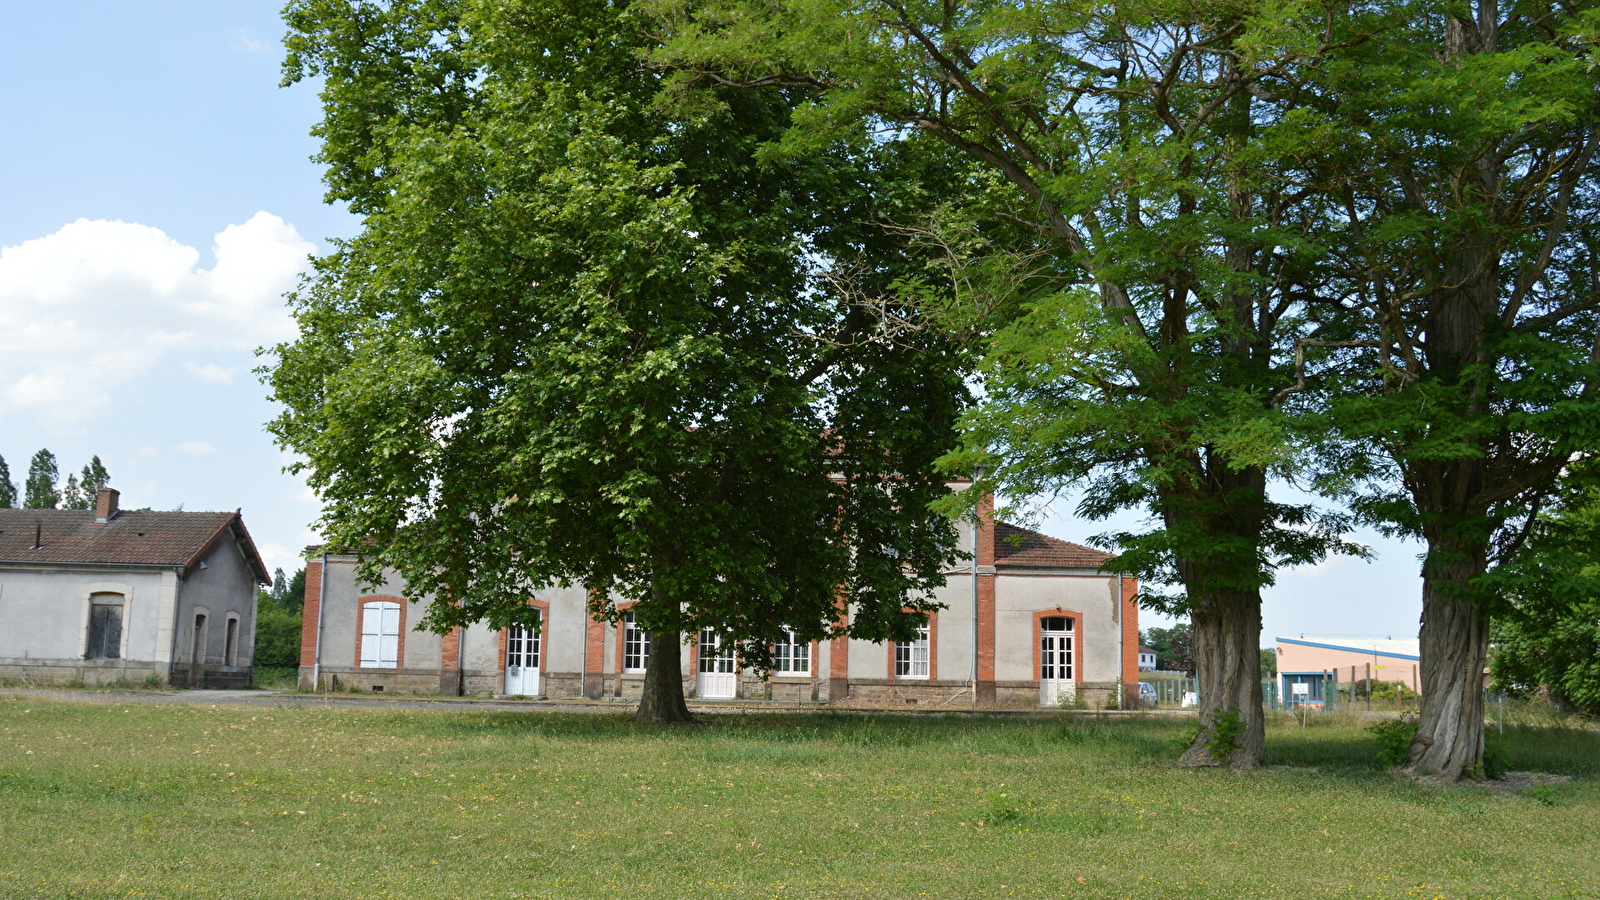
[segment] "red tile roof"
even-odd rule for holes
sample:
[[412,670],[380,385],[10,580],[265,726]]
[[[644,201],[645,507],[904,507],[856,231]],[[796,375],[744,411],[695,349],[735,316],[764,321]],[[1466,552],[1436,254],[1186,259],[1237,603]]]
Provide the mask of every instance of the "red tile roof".
[[[122,510],[106,523],[96,523],[93,510],[0,509],[0,562],[76,564],[124,564],[192,567],[218,539],[231,530],[260,582],[271,581],[238,513]],[[34,550],[36,533],[40,547]]]
[[1096,568],[1113,559],[1115,555],[1082,545],[1051,537],[1004,522],[997,522],[995,528],[995,560],[997,565],[1051,567],[1079,567]]

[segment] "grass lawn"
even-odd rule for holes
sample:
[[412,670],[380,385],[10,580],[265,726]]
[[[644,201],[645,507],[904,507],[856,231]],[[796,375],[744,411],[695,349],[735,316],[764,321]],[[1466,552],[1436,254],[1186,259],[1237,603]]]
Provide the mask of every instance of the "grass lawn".
[[717,717],[702,727],[664,731],[636,727],[623,715],[371,709],[209,707],[0,699],[0,897],[694,898],[1001,898],[1600,897],[1600,740],[1593,731],[1514,729],[1498,740],[1511,767],[1569,774],[1573,782],[1516,794],[1402,784],[1377,768],[1370,738],[1354,723],[1274,724],[1269,732],[1269,765],[1284,767],[1243,774],[1166,768],[1184,721],[1164,719],[950,719],[831,714]]

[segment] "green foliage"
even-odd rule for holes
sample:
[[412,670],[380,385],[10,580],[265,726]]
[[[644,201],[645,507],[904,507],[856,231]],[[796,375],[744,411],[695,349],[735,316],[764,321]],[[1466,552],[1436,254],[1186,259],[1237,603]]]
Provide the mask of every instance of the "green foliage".
[[[285,412],[269,426],[324,500],[323,531],[334,546],[362,549],[362,576],[398,569],[412,596],[437,595],[424,627],[526,621],[529,586],[580,584],[595,591],[597,614],[615,616],[612,599],[627,599],[650,632],[720,631],[758,669],[787,625],[805,640],[849,632],[866,640],[909,639],[956,549],[954,526],[927,506],[948,491],[931,463],[954,444],[954,421],[966,398],[955,348],[892,299],[890,284],[916,274],[916,248],[880,224],[928,202],[918,175],[939,168],[851,128],[805,159],[769,159],[762,150],[784,134],[797,100],[779,89],[714,90],[692,103],[663,90],[661,70],[638,63],[655,42],[656,27],[627,5],[537,0],[498,4],[420,0],[378,4],[301,0],[288,6],[286,81],[321,78],[324,118],[317,131],[332,196],[363,216],[361,232],[323,260],[293,300],[301,336],[274,349],[264,375]],[[852,605],[848,624],[836,616],[840,598]]]
[[16,506],[18,495],[17,484],[11,480],[10,470],[3,457],[0,457],[0,509],[12,508]]
[[56,485],[59,473],[55,456],[47,449],[41,449],[31,459],[27,478],[25,484],[25,496],[22,508],[35,509],[54,509],[58,507],[61,497]]
[[1591,716],[1600,715],[1600,572],[1600,464],[1591,458],[1571,464],[1554,507],[1534,523],[1522,552],[1492,575],[1492,585],[1506,597],[1506,608],[1494,620],[1491,633],[1493,651],[1490,666],[1495,690],[1526,697],[1545,689],[1554,701]]
[[100,490],[110,486],[110,477],[108,472],[97,455],[94,455],[89,463],[83,467],[79,481],[79,488],[87,502],[84,508],[93,508]]
[[1260,653],[1260,661],[1261,671],[1263,678],[1274,678],[1278,674],[1277,661],[1277,654],[1275,648],[1261,648]]
[[272,587],[265,594],[272,602],[282,609],[298,614],[304,608],[306,571],[303,566],[292,576],[286,576],[281,568],[274,571]]
[[275,602],[264,592],[260,592],[257,603],[255,640],[253,664],[259,667],[285,667],[298,665],[302,634],[302,611],[288,609]]
[[1213,758],[1219,760],[1226,760],[1243,745],[1239,739],[1245,729],[1245,724],[1239,710],[1230,708],[1214,712],[1211,717],[1211,736],[1206,745],[1208,754]]
[[1184,621],[1169,627],[1154,626],[1141,632],[1141,642],[1156,651],[1157,657],[1156,669],[1164,671],[1179,671],[1193,674],[1196,668],[1193,650],[1193,630],[1190,622]]
[[61,509],[78,510],[86,509],[90,507],[79,485],[77,475],[69,473],[67,480],[60,492]]
[[997,788],[986,792],[983,797],[985,807],[979,819],[984,825],[997,826],[1013,823],[1022,817],[1023,809],[1013,790],[1001,783]]
[[1375,737],[1377,745],[1376,757],[1383,765],[1392,767],[1405,765],[1409,761],[1410,748],[1416,735],[1417,725],[1415,719],[1402,718],[1387,720],[1368,726],[1366,730]]

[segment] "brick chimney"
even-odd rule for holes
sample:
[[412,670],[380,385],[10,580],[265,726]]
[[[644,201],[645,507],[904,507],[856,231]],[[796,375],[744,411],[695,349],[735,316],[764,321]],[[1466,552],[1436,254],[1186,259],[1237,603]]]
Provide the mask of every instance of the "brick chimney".
[[99,489],[96,499],[95,523],[105,523],[116,516],[118,512],[118,501],[121,493],[114,489],[108,487]]

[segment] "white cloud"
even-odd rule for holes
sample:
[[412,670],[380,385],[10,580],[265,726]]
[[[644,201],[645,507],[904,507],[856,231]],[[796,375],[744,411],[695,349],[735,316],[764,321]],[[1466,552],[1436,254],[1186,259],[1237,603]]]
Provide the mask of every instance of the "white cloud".
[[276,49],[273,43],[253,38],[247,29],[240,29],[237,33],[239,45],[248,52],[257,54],[270,52]]
[[188,375],[204,382],[221,384],[232,383],[234,375],[238,372],[238,367],[224,367],[211,363],[199,366],[192,361],[186,361],[185,370]]
[[190,455],[208,455],[216,452],[216,448],[208,442],[202,441],[191,441],[178,444],[173,448],[179,452]]
[[[148,373],[165,354],[176,351],[247,351],[291,337],[295,330],[281,295],[294,286],[315,247],[279,217],[260,211],[244,223],[228,226],[214,238],[215,266],[199,269],[200,252],[149,226],[118,221],[80,219],[47,236],[0,249],[0,413],[35,409],[57,424],[89,419],[109,408],[115,389]],[[223,367],[197,367],[220,378]]]

